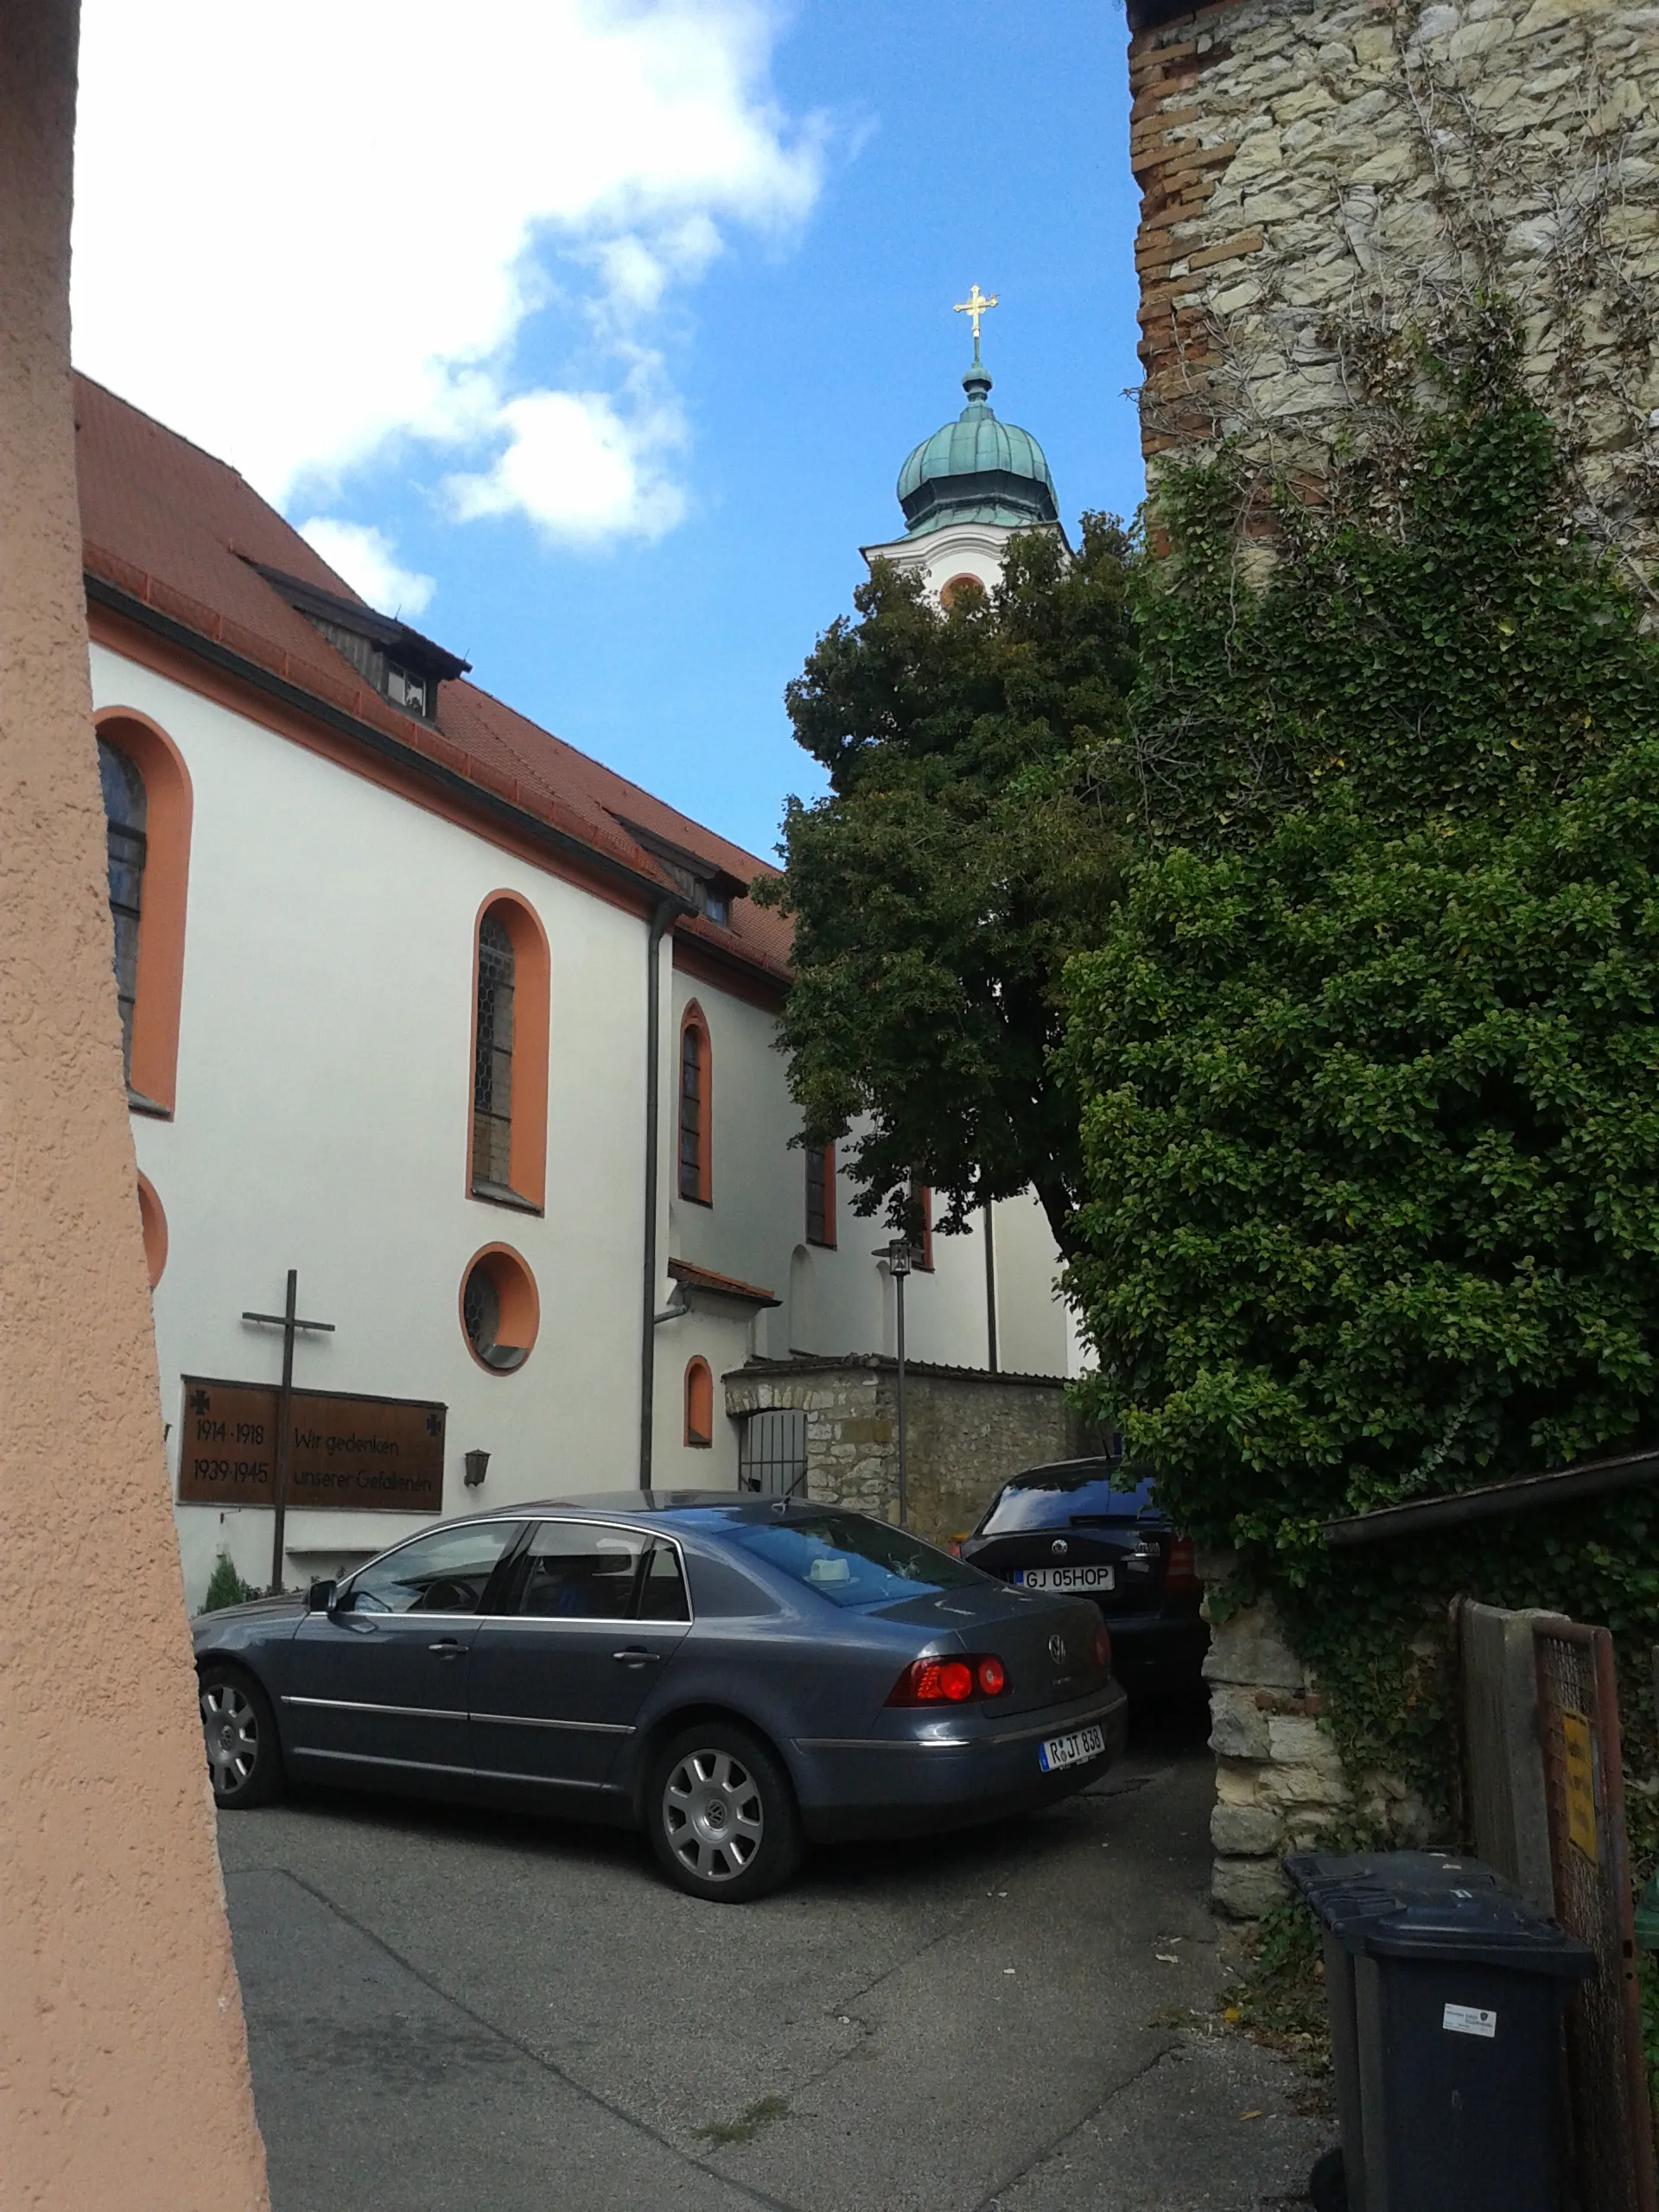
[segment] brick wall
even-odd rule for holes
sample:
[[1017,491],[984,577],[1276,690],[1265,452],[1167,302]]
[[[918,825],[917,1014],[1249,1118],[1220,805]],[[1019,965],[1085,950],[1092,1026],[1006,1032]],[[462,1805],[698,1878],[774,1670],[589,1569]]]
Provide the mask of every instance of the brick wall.
[[1653,307],[1659,271],[1659,0],[1232,0],[1173,14],[1161,0],[1131,0],[1132,167],[1144,194],[1139,238],[1144,448],[1154,475],[1163,455],[1207,451],[1226,435],[1267,473],[1315,477],[1338,430],[1365,436],[1374,399],[1366,371],[1378,340],[1433,324],[1485,287],[1520,303],[1528,378],[1567,435],[1584,524],[1624,556],[1629,578],[1644,591],[1659,556],[1659,371]]

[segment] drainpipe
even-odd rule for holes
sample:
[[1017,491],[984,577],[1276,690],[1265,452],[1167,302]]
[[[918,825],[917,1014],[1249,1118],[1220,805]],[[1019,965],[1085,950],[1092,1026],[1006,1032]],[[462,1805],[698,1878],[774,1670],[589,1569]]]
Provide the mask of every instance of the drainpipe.
[[648,935],[644,1257],[639,1479],[641,1490],[651,1489],[652,1476],[656,1299],[658,1277],[658,1144],[660,1116],[661,942],[675,915],[688,909],[677,899],[661,899],[652,910]]
[[988,1356],[987,1363],[989,1371],[996,1372],[999,1369],[997,1297],[993,1202],[986,1201],[982,1207],[983,1224]]

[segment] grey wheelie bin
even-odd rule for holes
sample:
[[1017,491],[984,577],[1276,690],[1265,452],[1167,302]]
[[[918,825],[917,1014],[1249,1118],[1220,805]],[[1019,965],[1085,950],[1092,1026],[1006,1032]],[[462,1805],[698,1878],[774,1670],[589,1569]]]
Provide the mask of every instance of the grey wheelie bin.
[[[1563,2205],[1560,2015],[1570,1988],[1595,1972],[1592,1952],[1535,1910],[1488,1866],[1447,1853],[1402,1853],[1348,1857],[1296,1853],[1284,1861],[1287,1874],[1313,1909],[1325,1933],[1325,1976],[1348,2208],[1356,2212],[1558,2212]],[[1319,2193],[1332,2202],[1328,2171]]]

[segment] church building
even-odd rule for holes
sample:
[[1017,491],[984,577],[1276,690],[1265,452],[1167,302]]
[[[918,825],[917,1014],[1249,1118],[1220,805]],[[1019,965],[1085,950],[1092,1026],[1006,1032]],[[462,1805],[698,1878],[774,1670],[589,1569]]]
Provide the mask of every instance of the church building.
[[[471,683],[464,659],[365,602],[231,468],[83,378],[75,401],[92,683],[107,833],[115,971],[187,1596],[196,1604],[221,1553],[253,1584],[331,1573],[443,1514],[535,1497],[659,1487],[823,1487],[808,1457],[842,1430],[812,1414],[813,1379],[835,1370],[879,1387],[895,1351],[896,1294],[882,1224],[857,1216],[835,1150],[803,1149],[774,1026],[789,980],[788,925],[747,896],[766,864],[607,769]],[[1040,1400],[1046,1429],[998,1428],[1009,1472],[1063,1423],[1058,1382],[1074,1360],[1052,1240],[1034,1200],[998,1205],[994,1236],[925,1236],[906,1285],[907,1353],[918,1377]],[[991,418],[976,348],[964,439],[918,448],[900,482],[905,556],[988,580],[1010,528],[1058,519],[1041,450]]]

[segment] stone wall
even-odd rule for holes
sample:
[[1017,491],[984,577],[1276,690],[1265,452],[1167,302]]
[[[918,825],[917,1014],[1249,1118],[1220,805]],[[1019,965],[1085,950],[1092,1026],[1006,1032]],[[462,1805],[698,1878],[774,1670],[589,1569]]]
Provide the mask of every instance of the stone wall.
[[[1092,1432],[1071,1411],[1060,1379],[906,1364],[906,1483],[909,1525],[938,1541],[969,1530],[1001,1482],[1025,1467],[1095,1450]],[[803,1410],[807,1415],[807,1495],[817,1501],[849,1504],[890,1520],[897,1517],[896,1363],[874,1355],[838,1359],[753,1362],[723,1376],[727,1410],[734,1419],[772,1409]]]
[[1165,0],[1131,0],[1132,167],[1144,194],[1136,259],[1141,284],[1142,441],[1153,475],[1163,456],[1199,454],[1230,436],[1262,474],[1317,479],[1337,433],[1387,435],[1389,405],[1378,344],[1455,315],[1484,289],[1515,299],[1523,317],[1527,376],[1566,434],[1583,525],[1621,555],[1630,582],[1656,606],[1650,575],[1659,558],[1659,372],[1653,305],[1659,268],[1659,0],[1231,0],[1173,15]]
[[[1323,1717],[1323,1703],[1315,1678],[1291,1649],[1269,1599],[1211,1617],[1211,1643],[1204,1666],[1211,1693],[1211,1746],[1217,1759],[1217,1800],[1211,1814],[1212,1903],[1234,1918],[1256,1918],[1287,1892],[1279,1862],[1285,1853],[1312,1847],[1342,1826],[1355,1821],[1368,1833],[1389,1833],[1402,1847],[1432,1841],[1427,1809],[1398,1779],[1376,1773],[1349,1778]],[[1221,1591],[1237,1565],[1231,1554],[1199,1554],[1196,1567],[1207,1589]]]

